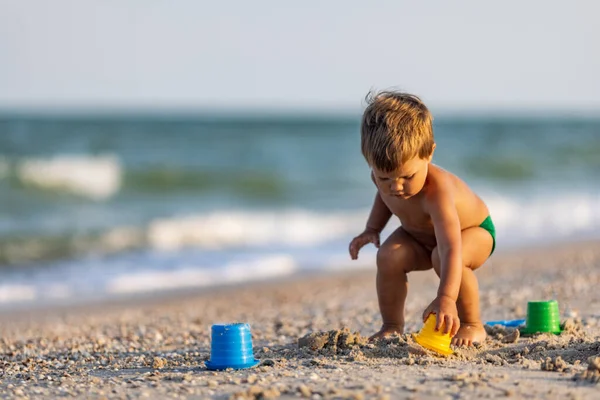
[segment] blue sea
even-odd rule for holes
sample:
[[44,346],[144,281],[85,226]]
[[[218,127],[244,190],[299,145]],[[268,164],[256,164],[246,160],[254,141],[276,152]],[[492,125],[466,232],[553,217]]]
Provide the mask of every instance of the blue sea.
[[[197,115],[65,116],[2,114],[0,118],[0,307],[95,300],[184,289],[205,289],[213,286],[283,277],[310,271],[374,268],[374,247],[364,248],[358,261],[351,261],[347,253],[348,242],[363,229],[375,191],[359,146],[359,115],[274,115],[253,116]],[[438,146],[433,161],[465,179],[489,205],[498,231],[498,251],[539,244],[600,237],[600,118],[567,117],[441,116],[433,123]],[[399,225],[396,221],[389,222],[386,234]]]

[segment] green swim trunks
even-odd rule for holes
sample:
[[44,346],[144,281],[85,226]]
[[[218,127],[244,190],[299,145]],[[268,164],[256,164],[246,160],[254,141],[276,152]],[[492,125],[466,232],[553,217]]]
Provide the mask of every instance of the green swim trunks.
[[492,249],[490,255],[490,257],[493,253],[495,249],[496,245],[496,234],[495,227],[491,218],[491,216],[488,216],[479,226],[487,231],[491,234],[493,241]]

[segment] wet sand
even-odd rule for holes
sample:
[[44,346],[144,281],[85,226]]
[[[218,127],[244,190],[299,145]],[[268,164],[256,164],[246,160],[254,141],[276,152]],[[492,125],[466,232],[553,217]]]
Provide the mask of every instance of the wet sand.
[[[108,304],[5,314],[0,317],[0,393],[3,398],[187,398],[381,398],[448,399],[484,397],[600,399],[600,330],[600,241],[549,246],[496,254],[477,274],[480,280],[481,303],[484,320],[526,318],[527,301],[555,299],[559,302],[564,330],[561,335],[542,334],[524,338],[516,329],[495,327],[488,330],[488,341],[474,348],[458,350],[450,357],[440,357],[415,346],[410,333],[417,332],[422,325],[420,314],[436,293],[437,278],[432,271],[410,274],[406,334],[370,345],[364,338],[377,330],[380,323],[374,286],[374,270],[301,277],[297,279],[216,290],[198,294],[190,293]],[[204,363],[209,357],[211,324],[222,322],[249,322],[252,327],[255,354],[261,365],[250,370],[217,372],[207,371]]]

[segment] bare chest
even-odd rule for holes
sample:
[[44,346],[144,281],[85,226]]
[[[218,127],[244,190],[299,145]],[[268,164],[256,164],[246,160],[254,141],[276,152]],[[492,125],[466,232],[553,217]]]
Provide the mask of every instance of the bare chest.
[[418,202],[414,201],[398,199],[391,196],[382,196],[382,199],[392,213],[398,217],[403,229],[407,232],[427,249],[431,250],[437,245],[434,228],[430,215],[424,212],[422,208]]
[[430,215],[424,211],[418,199],[409,199],[407,200],[399,199],[393,196],[382,196],[382,199],[391,212],[399,218],[404,228],[421,231],[429,231],[433,232],[433,224]]

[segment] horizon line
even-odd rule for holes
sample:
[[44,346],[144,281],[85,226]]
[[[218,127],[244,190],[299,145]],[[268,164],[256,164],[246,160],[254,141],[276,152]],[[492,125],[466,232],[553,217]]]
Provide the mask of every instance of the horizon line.
[[[54,118],[108,118],[149,117],[158,119],[165,118],[199,118],[208,119],[212,118],[221,120],[230,117],[237,119],[275,118],[350,118],[355,117],[359,118],[362,114],[362,109],[346,107],[315,108],[304,107],[233,107],[228,109],[224,107],[58,107],[0,107],[0,118],[15,117]],[[486,117],[551,118],[566,118],[570,117],[593,118],[600,118],[600,108],[531,107],[527,108],[521,107],[464,107],[456,108],[431,106],[430,109],[434,118]]]

